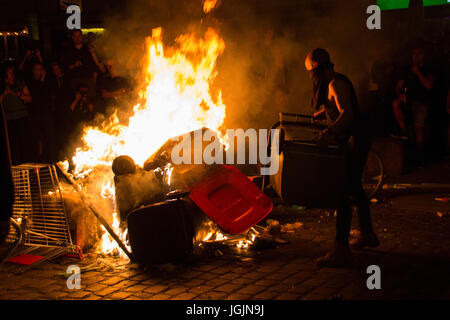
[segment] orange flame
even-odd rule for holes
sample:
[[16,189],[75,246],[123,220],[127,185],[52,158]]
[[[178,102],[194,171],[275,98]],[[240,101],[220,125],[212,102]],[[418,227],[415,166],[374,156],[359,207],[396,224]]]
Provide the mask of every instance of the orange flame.
[[208,13],[212,11],[216,6],[218,4],[219,0],[204,0],[203,5],[203,9],[204,13]]

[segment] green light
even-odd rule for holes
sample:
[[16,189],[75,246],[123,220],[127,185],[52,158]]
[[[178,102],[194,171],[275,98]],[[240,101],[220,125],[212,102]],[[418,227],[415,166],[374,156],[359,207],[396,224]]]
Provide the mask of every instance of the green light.
[[410,0],[377,0],[377,4],[380,8],[382,10],[405,9],[409,7]]
[[426,6],[445,5],[450,3],[448,0],[423,0],[423,5]]
[[[410,0],[377,0],[377,4],[380,8],[382,10],[405,9],[409,8]],[[423,1],[423,5],[424,7],[428,6],[445,5],[450,3],[449,0],[421,0]]]

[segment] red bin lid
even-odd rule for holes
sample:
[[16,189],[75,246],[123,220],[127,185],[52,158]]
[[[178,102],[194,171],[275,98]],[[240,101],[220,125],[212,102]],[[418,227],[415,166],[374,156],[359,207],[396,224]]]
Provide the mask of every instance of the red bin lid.
[[200,209],[207,215],[224,231],[230,234],[239,234],[250,228],[267,216],[273,208],[273,204],[270,198],[265,195],[247,176],[233,166],[222,165],[221,167],[214,171],[195,185],[192,189],[189,196]]

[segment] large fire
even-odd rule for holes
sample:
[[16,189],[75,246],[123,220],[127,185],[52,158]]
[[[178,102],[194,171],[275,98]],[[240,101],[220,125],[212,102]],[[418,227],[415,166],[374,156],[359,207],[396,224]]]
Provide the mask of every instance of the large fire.
[[[142,166],[146,159],[171,137],[204,127],[217,131],[223,123],[225,116],[225,110],[220,91],[213,92],[211,85],[216,76],[216,60],[223,51],[225,46],[224,42],[213,29],[208,29],[200,39],[194,33],[178,36],[173,47],[165,48],[162,41],[162,28],[152,30],[152,36],[146,39],[147,55],[145,69],[146,80],[145,89],[139,93],[146,103],[136,104],[126,126],[120,123],[116,113],[99,127],[89,126],[84,129],[82,140],[85,146],[77,149],[73,161],[75,165],[74,176],[79,179],[93,176],[97,179],[102,179],[102,197],[114,200],[114,189],[112,181],[112,172],[108,175],[94,175],[95,171],[99,168],[111,167],[112,162],[118,155],[130,155],[138,166]],[[100,247],[102,253],[109,253],[118,248],[105,232]],[[123,240],[125,234],[120,230],[116,212],[113,212],[113,228]]]

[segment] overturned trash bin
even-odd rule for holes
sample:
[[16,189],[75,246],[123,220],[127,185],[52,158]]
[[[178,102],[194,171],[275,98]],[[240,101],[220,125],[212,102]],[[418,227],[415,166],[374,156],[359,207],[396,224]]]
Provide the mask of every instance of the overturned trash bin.
[[[322,148],[312,141],[313,137],[320,132],[323,127],[312,123],[309,116],[284,113],[280,115],[280,120],[273,125],[271,129],[281,129],[280,140],[280,148],[278,157],[279,169],[277,173],[269,177],[270,185],[285,204],[306,206],[313,208],[336,208],[342,199],[346,178],[346,161],[344,148],[334,145]],[[286,120],[282,117],[290,116],[294,120]]]
[[144,265],[171,263],[179,262],[188,257],[192,252],[196,244],[203,240],[207,232],[207,221],[209,220],[205,215],[189,198],[183,197],[177,199],[173,199],[146,206],[132,211],[128,216],[128,230],[129,240],[135,260]]

